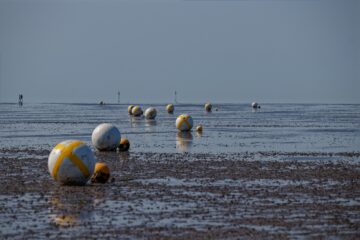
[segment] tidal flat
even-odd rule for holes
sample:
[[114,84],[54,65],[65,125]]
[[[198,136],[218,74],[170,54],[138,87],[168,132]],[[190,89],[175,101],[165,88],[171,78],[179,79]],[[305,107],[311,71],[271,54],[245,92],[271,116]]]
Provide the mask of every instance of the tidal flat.
[[[264,238],[269,239],[308,238],[339,238],[352,239],[360,237],[360,105],[278,104],[263,104],[261,109],[255,111],[247,104],[214,104],[213,112],[206,113],[202,105],[175,105],[175,114],[166,114],[165,104],[151,105],[158,109],[158,117],[153,121],[127,116],[127,105],[65,104],[25,104],[21,107],[14,104],[0,104],[0,239],[118,238],[127,239],[213,239]],[[79,139],[90,146],[99,162],[106,162],[112,174],[107,184],[89,184],[85,186],[62,186],[53,180],[48,171],[48,157],[51,150],[57,143],[69,139]],[[99,124],[104,122],[113,123],[131,143],[130,152],[98,152],[91,144],[91,132]],[[178,133],[175,127],[175,118],[182,113],[188,113],[194,118],[194,125],[202,124],[205,128],[201,134],[196,132]]]

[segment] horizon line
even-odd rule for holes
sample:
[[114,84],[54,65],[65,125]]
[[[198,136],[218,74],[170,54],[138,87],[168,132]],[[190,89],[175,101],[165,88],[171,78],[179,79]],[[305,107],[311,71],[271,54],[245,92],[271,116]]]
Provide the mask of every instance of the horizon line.
[[[249,101],[229,102],[212,102],[206,101],[208,102],[176,102],[178,103],[170,102],[130,102],[118,103],[114,102],[108,103],[104,102],[104,105],[152,105],[150,104],[159,105],[165,104],[184,105],[202,105],[209,102],[213,105],[216,104],[230,104],[234,105],[239,104],[250,104],[254,101]],[[284,102],[270,101],[266,102],[256,101],[260,104],[307,104],[311,105],[313,104],[336,105],[356,105],[360,104],[360,102]],[[98,102],[44,102],[31,101],[27,102],[24,102],[24,104],[73,104],[100,105],[100,103]],[[14,104],[18,105],[20,103],[16,102],[0,102],[0,104]]]

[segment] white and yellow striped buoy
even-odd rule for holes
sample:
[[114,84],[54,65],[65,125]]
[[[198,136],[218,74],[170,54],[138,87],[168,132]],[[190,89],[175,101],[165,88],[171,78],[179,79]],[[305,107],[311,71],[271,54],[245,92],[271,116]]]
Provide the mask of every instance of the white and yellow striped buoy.
[[187,114],[182,114],[178,116],[176,120],[176,127],[181,131],[190,131],[193,126],[193,120],[191,116]]
[[174,111],[174,105],[172,104],[168,104],[166,107],[167,112],[170,114],[172,114]]
[[157,114],[157,110],[155,108],[151,107],[147,109],[146,110],[144,114],[146,119],[155,119],[155,118]]
[[121,138],[121,134],[117,127],[111,124],[107,123],[103,123],[103,124],[98,125],[94,130],[92,134],[92,142],[95,148],[99,150],[100,151],[111,151],[116,150],[117,147]]
[[134,107],[133,107],[131,111],[133,116],[138,117],[142,115],[143,113],[143,111],[140,106],[136,106]]
[[85,185],[93,174],[96,161],[95,157],[91,150],[84,142],[76,140],[68,140],[60,143],[55,146],[51,152],[48,158],[48,168],[51,175],[54,179],[62,184],[67,185]]
[[212,104],[210,103],[206,103],[204,107],[205,109],[205,111],[210,112],[212,111]]

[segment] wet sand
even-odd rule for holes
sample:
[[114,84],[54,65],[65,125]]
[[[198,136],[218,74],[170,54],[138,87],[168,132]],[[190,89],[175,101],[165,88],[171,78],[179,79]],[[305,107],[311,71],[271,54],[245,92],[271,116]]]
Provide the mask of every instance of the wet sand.
[[[285,153],[273,152],[233,154],[147,153],[143,152],[133,153],[96,153],[97,159],[106,162],[112,170],[112,181],[106,184],[90,184],[84,187],[61,186],[52,180],[47,169],[48,149],[2,149],[0,160],[1,181],[0,194],[0,238],[31,238],[41,239],[54,238],[100,238],[193,239],[277,238],[345,238],[352,239],[360,237],[360,162],[352,160],[359,157],[359,153]],[[298,157],[302,160],[277,160],[276,156],[286,159],[290,154],[292,159]]]

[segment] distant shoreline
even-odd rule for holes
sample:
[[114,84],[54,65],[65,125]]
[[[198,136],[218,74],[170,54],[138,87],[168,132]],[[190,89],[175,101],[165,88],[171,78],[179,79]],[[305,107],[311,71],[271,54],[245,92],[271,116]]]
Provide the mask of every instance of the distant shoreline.
[[[279,104],[286,105],[360,105],[360,101],[359,103],[353,102],[336,103],[332,103],[312,102],[314,103],[306,102],[258,102],[262,105],[275,105]],[[106,101],[104,105],[131,105],[129,104],[136,105],[165,105],[171,103],[175,105],[181,106],[182,105],[201,105],[201,106],[205,104],[205,102],[202,103],[198,102],[193,103],[189,102],[174,103],[170,102],[154,103],[156,102],[143,103],[135,102],[119,103],[121,104],[115,103],[106,103]],[[65,104],[72,105],[100,105],[99,103],[91,102],[93,103],[87,102],[26,102],[25,100],[24,104],[62,104],[67,105]],[[236,102],[238,103],[230,102],[210,102],[214,105],[250,105],[251,101],[247,102],[241,101],[243,102]],[[18,103],[16,102],[0,102],[0,105],[18,105]]]

